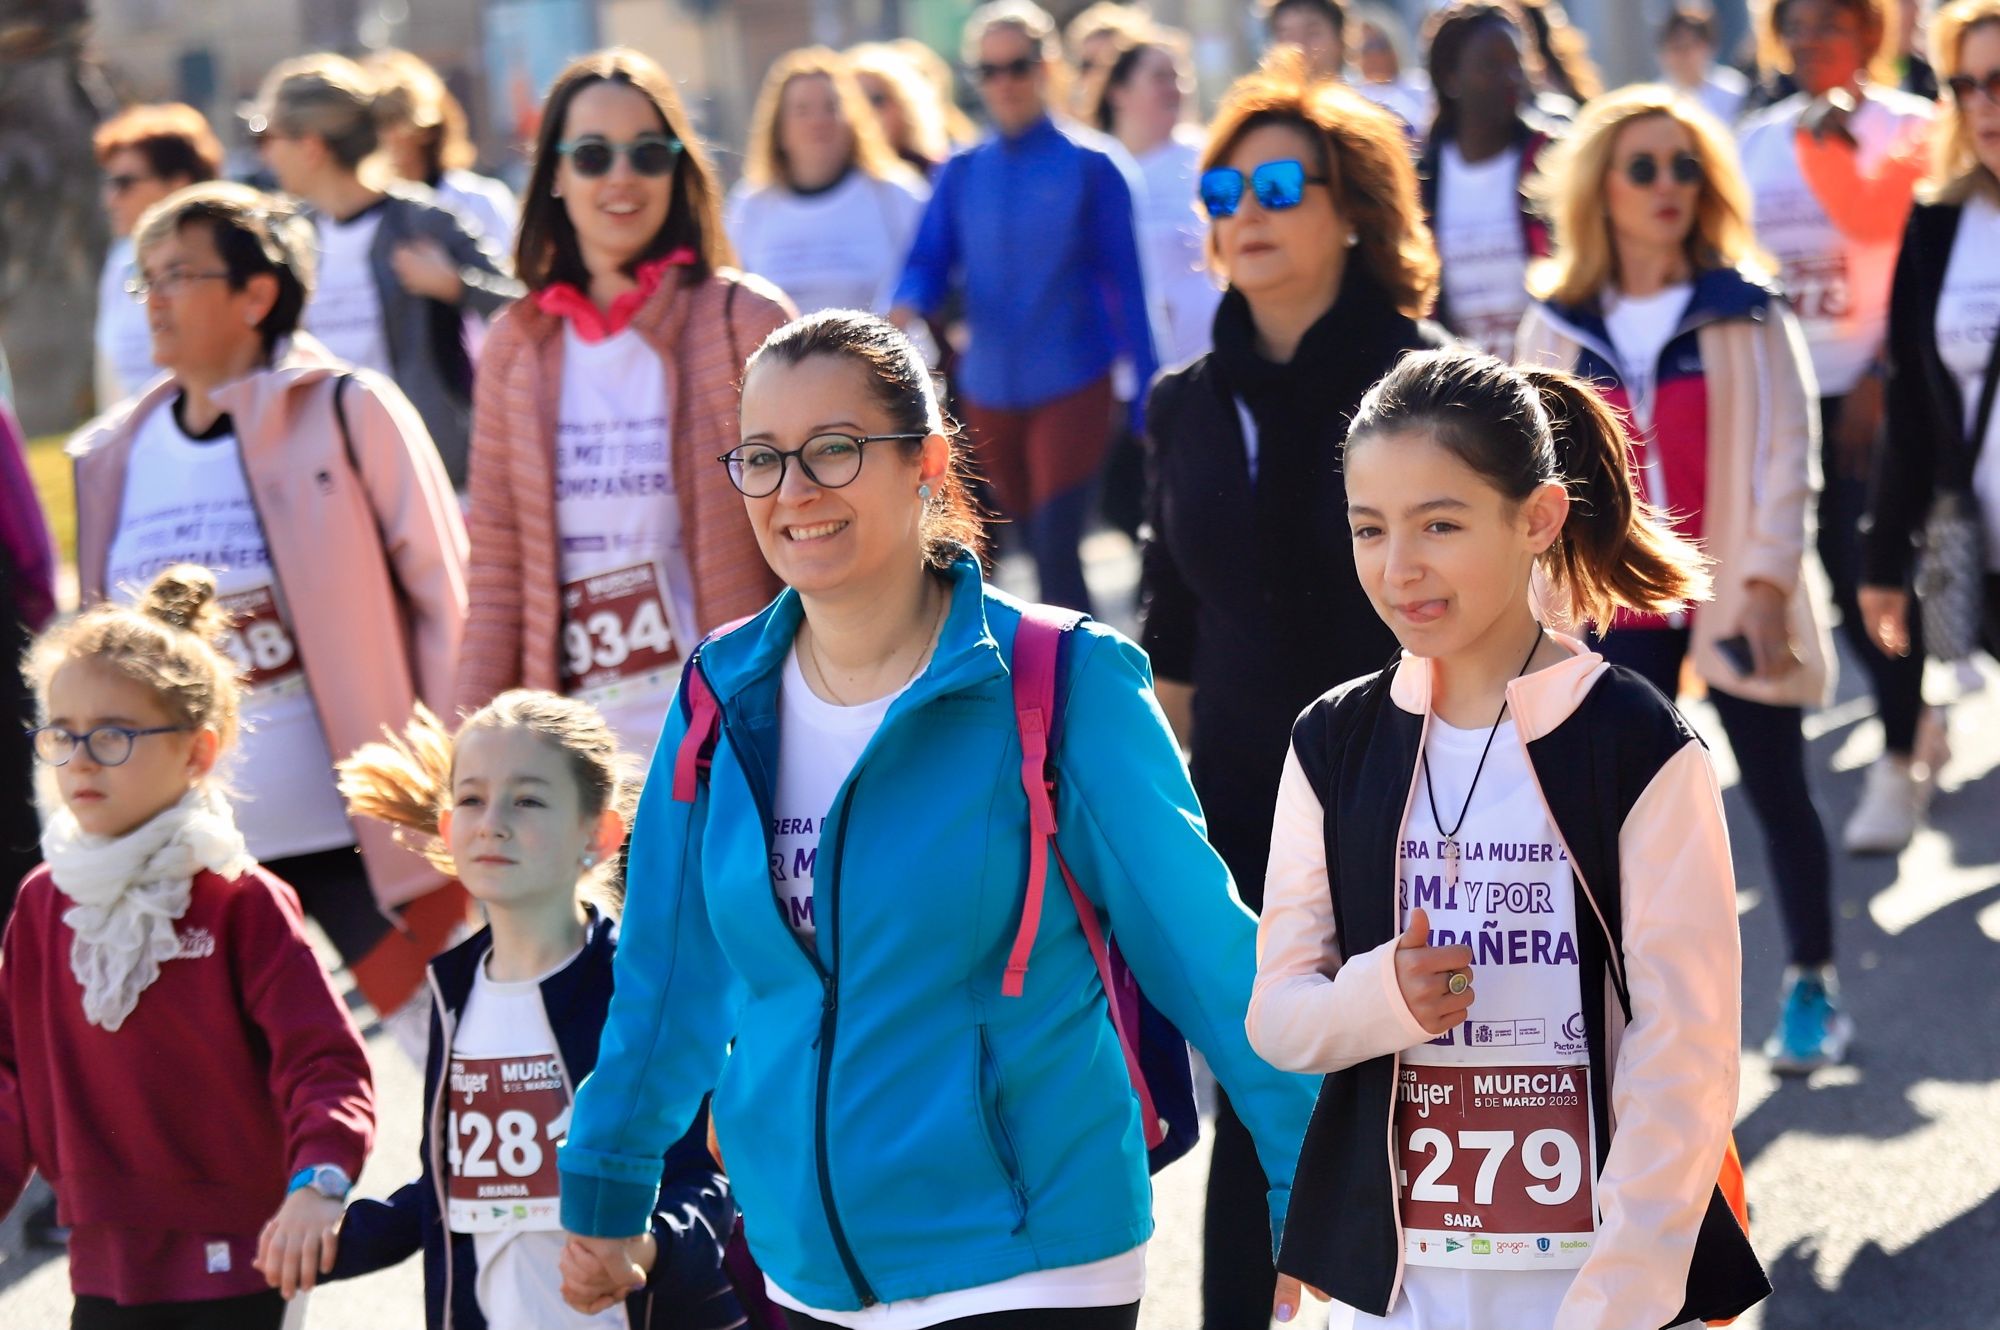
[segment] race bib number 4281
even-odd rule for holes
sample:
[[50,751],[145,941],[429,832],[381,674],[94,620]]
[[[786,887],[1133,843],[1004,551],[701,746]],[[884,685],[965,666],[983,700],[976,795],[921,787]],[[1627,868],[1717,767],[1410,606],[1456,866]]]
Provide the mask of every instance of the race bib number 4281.
[[448,1069],[447,1102],[448,1222],[452,1232],[494,1232],[514,1229],[549,1230],[560,1228],[557,1150],[566,1135],[571,1097],[559,1062],[550,1054],[519,1057],[451,1058]]
[[1403,1063],[1399,1071],[1395,1121],[1406,1259],[1410,1264],[1475,1269],[1573,1268],[1581,1265],[1594,1243],[1595,1215],[1587,1069],[1580,1066],[1432,1066]]

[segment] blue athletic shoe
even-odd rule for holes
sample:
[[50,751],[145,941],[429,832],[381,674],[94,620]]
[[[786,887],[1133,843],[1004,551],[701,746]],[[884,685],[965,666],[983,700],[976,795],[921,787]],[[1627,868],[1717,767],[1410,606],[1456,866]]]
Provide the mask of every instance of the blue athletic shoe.
[[1806,971],[1795,967],[1787,969],[1778,1024],[1763,1049],[1774,1071],[1785,1074],[1803,1074],[1844,1061],[1853,1033],[1853,1021],[1837,1007],[1837,989],[1830,966]]

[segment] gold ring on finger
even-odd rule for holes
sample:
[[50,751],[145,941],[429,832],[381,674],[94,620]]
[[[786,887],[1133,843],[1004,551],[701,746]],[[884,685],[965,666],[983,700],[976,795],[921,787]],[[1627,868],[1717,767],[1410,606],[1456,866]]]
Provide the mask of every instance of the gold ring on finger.
[[1447,983],[1448,993],[1454,996],[1464,994],[1470,987],[1470,977],[1463,971],[1454,971],[1449,976]]

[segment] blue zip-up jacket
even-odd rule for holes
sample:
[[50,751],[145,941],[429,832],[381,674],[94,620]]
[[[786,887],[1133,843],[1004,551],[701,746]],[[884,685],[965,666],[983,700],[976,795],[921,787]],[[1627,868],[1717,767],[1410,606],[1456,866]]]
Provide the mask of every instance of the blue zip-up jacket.
[[[649,1213],[660,1149],[687,1129],[712,1084],[718,1134],[755,1258],[782,1289],[812,1306],[843,1311],[1110,1257],[1146,1241],[1153,1229],[1146,1151],[1135,1099],[1089,949],[1053,863],[1024,995],[1002,996],[1003,972],[1023,907],[1030,833],[1009,665],[1021,604],[983,584],[976,558],[965,552],[950,572],[952,602],[930,665],[897,700],[834,799],[816,854],[814,943],[803,943],[786,924],[768,873],[782,668],[802,615],[789,589],[753,621],[704,645],[698,659],[723,709],[710,779],[692,806],[672,799],[674,758],[688,725],[685,695],[670,714],[634,826],[616,993],[597,1071],[581,1089],[562,1165],[565,1227],[595,1236],[637,1233]],[[1250,1049],[1243,1024],[1254,974],[1254,924],[1208,840],[1187,772],[1154,697],[1144,653],[1113,631],[1086,621],[1065,646],[1057,812],[1062,853],[1102,913],[1145,992],[1207,1057],[1252,1133],[1269,1182],[1274,1233],[1280,1228],[1315,1089],[1310,1079],[1273,1070]]]
[[1044,118],[1017,136],[993,135],[953,156],[940,171],[895,292],[894,303],[932,317],[955,285],[962,288],[971,339],[957,369],[958,389],[983,408],[1028,409],[1054,400],[1100,379],[1121,355],[1130,358],[1140,390],[1131,406],[1134,433],[1142,431],[1144,397],[1158,362],[1134,219],[1133,186],[1113,155],[1088,130]]
[[[332,1280],[364,1275],[399,1263],[421,1249],[424,1258],[426,1321],[429,1330],[486,1330],[476,1295],[478,1265],[471,1237],[448,1232],[444,1219],[443,1069],[454,1029],[470,995],[475,975],[491,945],[490,930],[483,930],[431,962],[432,1016],[425,1076],[425,1113],[419,1177],[383,1200],[357,1199],[345,1211]],[[745,1322],[721,1258],[737,1217],[729,1186],[706,1149],[706,1114],[698,1102],[692,1125],[680,1139],[663,1143],[650,1162],[658,1198],[632,1231],[651,1230],[659,1251],[647,1287],[626,1302],[633,1330],[729,1330]],[[593,914],[582,951],[574,961],[540,983],[541,998],[571,1082],[588,1075],[597,1062],[599,1039],[611,1001],[617,923]]]

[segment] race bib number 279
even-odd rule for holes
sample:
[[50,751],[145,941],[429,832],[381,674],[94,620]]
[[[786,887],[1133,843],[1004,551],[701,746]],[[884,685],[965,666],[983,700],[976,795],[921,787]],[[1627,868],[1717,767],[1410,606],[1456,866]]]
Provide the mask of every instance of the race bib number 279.
[[1407,1262],[1418,1265],[1481,1269],[1573,1268],[1582,1264],[1593,1244],[1595,1217],[1587,1068],[1577,1066],[1430,1066],[1404,1063],[1399,1070],[1395,1123]]

